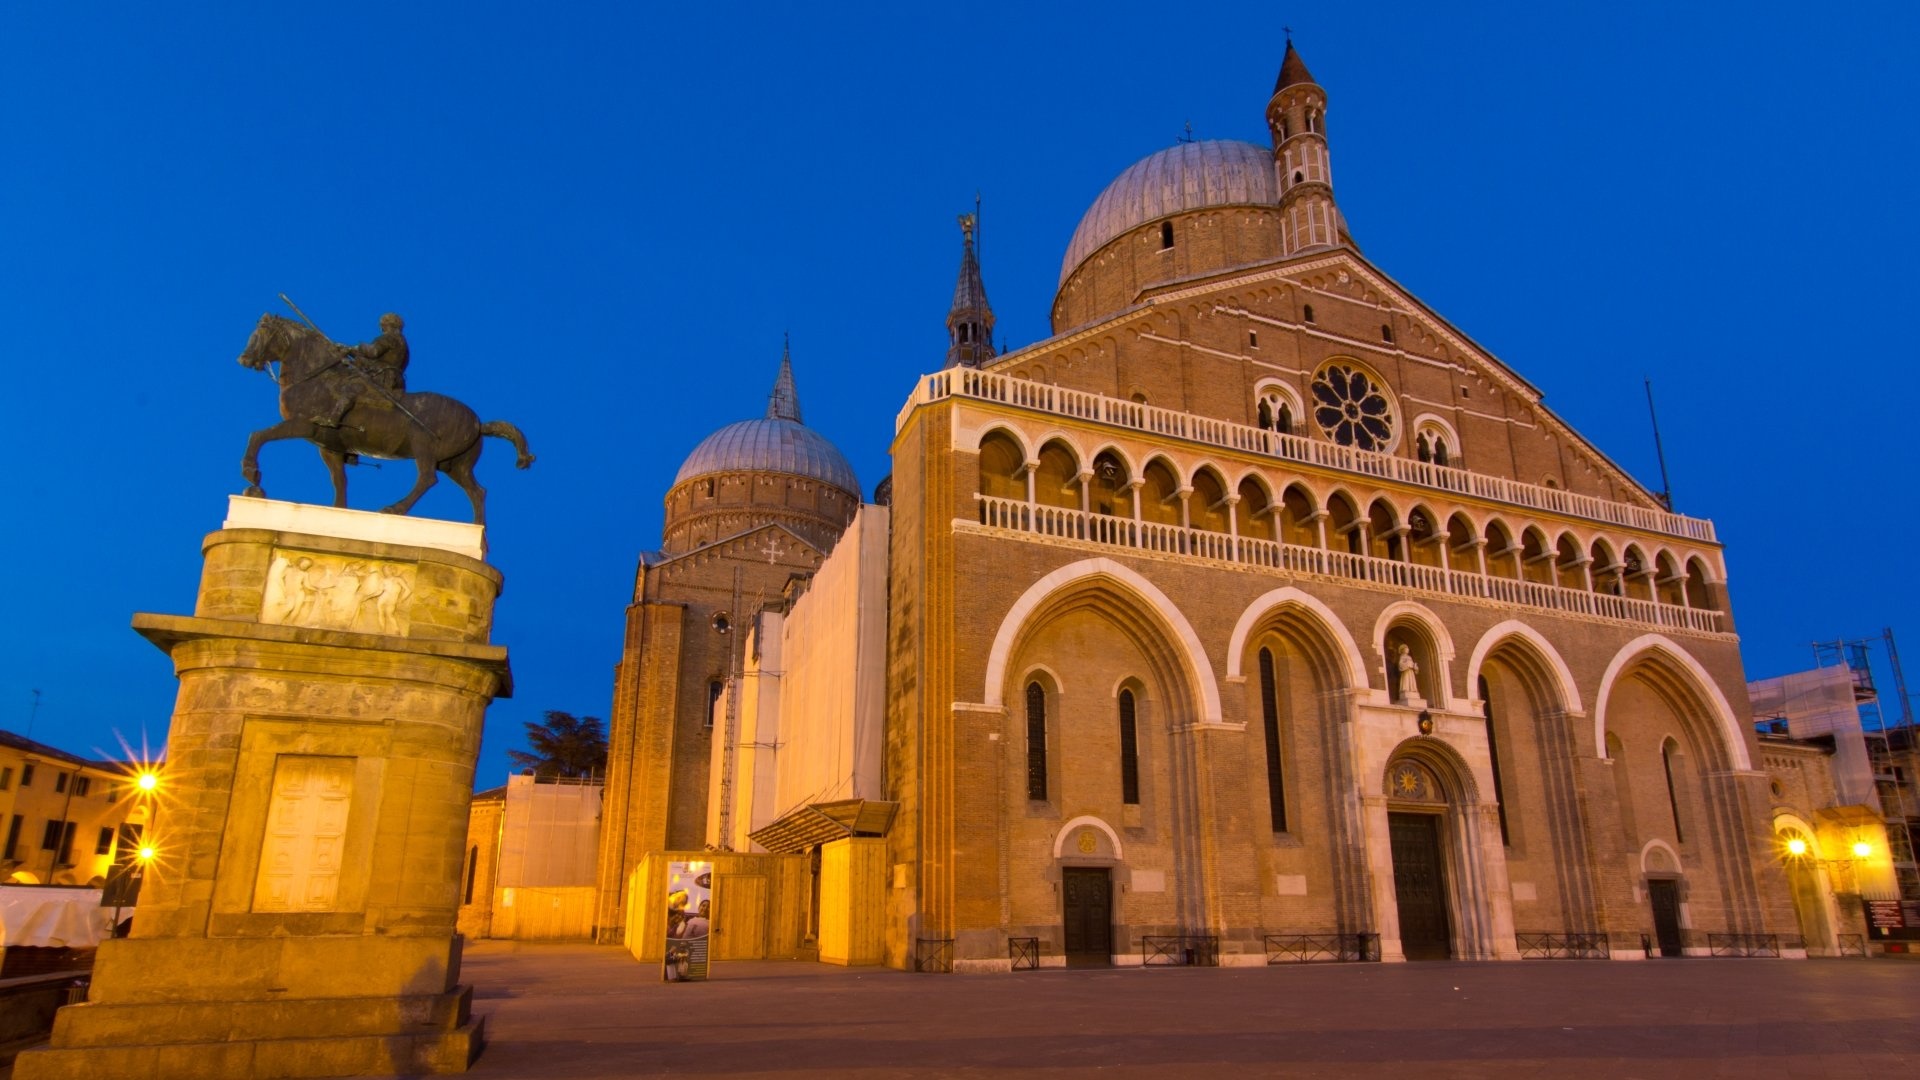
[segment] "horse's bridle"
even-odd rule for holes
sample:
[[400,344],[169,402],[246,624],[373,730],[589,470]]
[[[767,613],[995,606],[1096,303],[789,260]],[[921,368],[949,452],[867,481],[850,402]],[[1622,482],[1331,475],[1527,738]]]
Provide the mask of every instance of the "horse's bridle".
[[[319,366],[297,379],[290,382],[286,379],[286,364],[281,362],[281,371],[276,380],[282,390],[290,390],[317,377],[342,363],[342,357],[336,356],[328,362]],[[276,335],[284,339],[291,339],[291,324],[283,319],[279,319],[275,328]],[[290,342],[284,347],[289,350],[293,347]]]

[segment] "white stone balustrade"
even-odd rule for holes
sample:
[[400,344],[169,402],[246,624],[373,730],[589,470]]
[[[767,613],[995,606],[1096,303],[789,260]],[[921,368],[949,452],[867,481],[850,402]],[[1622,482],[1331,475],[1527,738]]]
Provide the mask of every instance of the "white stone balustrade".
[[1703,633],[1726,633],[1721,612],[1402,561],[1133,519],[977,494],[981,525],[989,528],[1096,545],[1213,561],[1280,572],[1368,582],[1402,589]]

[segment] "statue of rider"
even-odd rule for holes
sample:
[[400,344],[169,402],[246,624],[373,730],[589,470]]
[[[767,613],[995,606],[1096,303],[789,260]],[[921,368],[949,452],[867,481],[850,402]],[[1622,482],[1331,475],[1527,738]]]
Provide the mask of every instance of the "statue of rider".
[[366,380],[396,394],[405,392],[405,371],[409,358],[409,347],[403,332],[404,323],[399,315],[389,312],[379,319],[380,334],[374,340],[358,345],[334,345],[342,359],[351,357],[359,373],[335,380],[332,386],[334,399],[328,411],[313,418],[313,423],[328,428],[338,427],[345,415],[366,388]]

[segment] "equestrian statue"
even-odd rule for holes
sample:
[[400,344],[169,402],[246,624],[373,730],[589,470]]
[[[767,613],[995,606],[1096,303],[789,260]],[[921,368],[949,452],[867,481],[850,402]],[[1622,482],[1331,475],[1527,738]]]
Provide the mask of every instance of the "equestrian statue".
[[468,494],[475,524],[484,524],[485,491],[472,473],[487,436],[509,440],[517,451],[517,467],[525,469],[535,461],[520,430],[501,419],[482,423],[468,406],[442,394],[406,391],[404,376],[409,354],[400,316],[389,313],[380,319],[380,336],[363,345],[339,345],[308,324],[270,313],[261,318],[239,357],[239,364],[261,372],[277,361],[281,423],[251,433],[242,465],[247,497],[264,497],[257,460],[262,445],[288,439],[306,439],[316,446],[331,475],[335,507],[346,507],[345,465],[362,456],[413,460],[419,469],[415,485],[405,497],[381,510],[385,513],[406,514],[443,471]]

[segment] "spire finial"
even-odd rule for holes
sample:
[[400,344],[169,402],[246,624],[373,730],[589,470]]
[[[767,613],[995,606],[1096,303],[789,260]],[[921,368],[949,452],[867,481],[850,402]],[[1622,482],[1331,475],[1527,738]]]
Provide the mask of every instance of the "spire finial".
[[979,366],[980,362],[995,355],[991,337],[994,319],[982,282],[977,252],[980,218],[980,196],[976,193],[975,209],[970,213],[962,213],[957,217],[963,236],[962,261],[951,308],[947,320],[950,338],[947,366]]
[[783,332],[783,351],[778,374],[770,395],[766,418],[771,419],[780,419],[801,423],[801,412],[791,368],[790,353],[790,333]]

